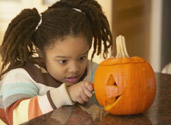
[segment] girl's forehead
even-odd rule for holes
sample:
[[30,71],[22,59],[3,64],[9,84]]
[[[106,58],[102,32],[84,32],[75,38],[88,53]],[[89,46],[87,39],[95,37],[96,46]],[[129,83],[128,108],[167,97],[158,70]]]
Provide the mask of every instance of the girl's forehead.
[[50,45],[50,46],[46,48],[45,52],[50,54],[51,52],[51,54],[62,55],[78,55],[82,54],[86,52],[88,52],[88,51],[90,47],[87,40],[83,37],[79,36],[68,36],[62,39],[58,39],[54,40],[53,44]]
[[64,46],[64,47],[68,45],[79,45],[77,46],[82,45],[89,45],[89,43],[86,38],[85,36],[81,35],[75,35],[77,36],[73,35],[69,35],[59,38],[53,39],[51,43],[48,47],[48,48],[52,48],[56,46]]

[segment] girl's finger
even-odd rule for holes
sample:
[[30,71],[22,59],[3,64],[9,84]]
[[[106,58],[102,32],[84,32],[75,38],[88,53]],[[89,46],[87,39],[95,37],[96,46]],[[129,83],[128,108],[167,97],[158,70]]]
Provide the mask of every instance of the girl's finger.
[[91,83],[86,82],[85,85],[86,88],[90,90],[88,91],[93,91],[93,84]]
[[85,88],[84,91],[85,94],[90,98],[92,96],[92,92]]

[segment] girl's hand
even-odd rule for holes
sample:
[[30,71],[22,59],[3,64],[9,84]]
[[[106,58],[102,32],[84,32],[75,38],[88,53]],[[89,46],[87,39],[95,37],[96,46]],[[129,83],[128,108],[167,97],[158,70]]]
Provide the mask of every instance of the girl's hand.
[[86,81],[82,81],[80,82],[69,87],[68,86],[68,91],[70,95],[72,101],[74,102],[78,102],[82,104],[85,102],[87,102],[90,97],[92,96],[93,88],[93,84],[90,82]]

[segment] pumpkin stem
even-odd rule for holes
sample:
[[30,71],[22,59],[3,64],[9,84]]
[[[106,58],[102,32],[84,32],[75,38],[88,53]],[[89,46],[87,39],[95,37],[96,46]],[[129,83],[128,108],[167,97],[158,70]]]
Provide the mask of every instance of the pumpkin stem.
[[116,45],[117,53],[116,58],[122,58],[129,57],[128,53],[127,52],[125,40],[125,37],[121,35],[120,34],[117,38],[116,36]]

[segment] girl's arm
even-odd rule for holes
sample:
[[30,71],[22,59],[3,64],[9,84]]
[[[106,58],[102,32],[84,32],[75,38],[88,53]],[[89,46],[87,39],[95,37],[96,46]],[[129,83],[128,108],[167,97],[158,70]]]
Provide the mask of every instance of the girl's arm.
[[14,70],[10,72],[4,77],[2,88],[2,94],[4,109],[6,115],[7,121],[8,119],[9,124],[20,124],[27,121],[39,116],[47,113],[51,111],[64,105],[72,105],[73,103],[70,98],[67,91],[65,84],[62,84],[60,87],[51,89],[52,90],[47,91],[47,93],[43,95],[39,95],[39,88],[33,82],[28,75],[23,72],[19,72],[16,70]]

